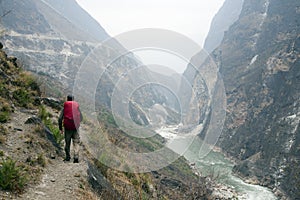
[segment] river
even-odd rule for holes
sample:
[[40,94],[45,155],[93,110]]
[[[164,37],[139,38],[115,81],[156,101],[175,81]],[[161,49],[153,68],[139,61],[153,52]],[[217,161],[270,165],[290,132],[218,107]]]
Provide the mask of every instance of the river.
[[[276,196],[272,193],[270,189],[258,185],[254,185],[246,183],[242,180],[233,174],[232,171],[234,164],[221,153],[214,151],[210,151],[205,157],[199,156],[199,150],[203,143],[198,136],[189,138],[182,136],[178,136],[173,130],[176,128],[168,127],[169,128],[164,128],[157,131],[162,136],[169,140],[167,146],[176,152],[182,155],[183,149],[185,158],[191,163],[195,163],[195,168],[203,175],[211,175],[216,178],[219,183],[224,184],[231,188],[239,194],[238,199],[257,200],[277,200]],[[189,146],[187,150],[181,147],[185,147]]]

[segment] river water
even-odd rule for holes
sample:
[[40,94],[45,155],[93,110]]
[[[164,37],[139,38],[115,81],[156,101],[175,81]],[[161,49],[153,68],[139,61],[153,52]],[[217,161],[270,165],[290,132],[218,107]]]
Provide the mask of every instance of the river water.
[[187,160],[191,163],[195,163],[195,167],[201,175],[211,175],[216,178],[219,183],[224,184],[231,188],[239,194],[238,199],[257,200],[277,200],[276,196],[272,193],[270,189],[261,186],[248,184],[239,178],[233,175],[232,171],[234,164],[221,153],[214,151],[210,151],[206,156],[199,154],[200,147],[204,144],[199,137],[186,137],[177,135],[173,130],[175,129],[168,127],[170,128],[164,128],[157,131],[162,136],[169,140],[167,146],[176,152],[184,155]]

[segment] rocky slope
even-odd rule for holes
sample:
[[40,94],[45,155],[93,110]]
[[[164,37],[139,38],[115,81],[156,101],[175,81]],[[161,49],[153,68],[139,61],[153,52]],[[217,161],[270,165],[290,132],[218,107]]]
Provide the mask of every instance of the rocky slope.
[[74,199],[136,199],[140,198],[153,199],[174,199],[215,198],[221,194],[212,194],[213,183],[204,177],[197,177],[185,159],[181,157],[177,161],[166,167],[159,170],[146,173],[140,173],[122,172],[106,166],[92,155],[87,145],[88,139],[96,133],[108,138],[117,146],[126,150],[134,150],[140,152],[147,152],[160,147],[164,144],[163,138],[159,137],[148,139],[138,139],[127,135],[117,128],[112,121],[108,120],[111,114],[102,112],[100,117],[101,129],[95,129],[95,125],[86,117],[81,127],[81,139],[80,164],[63,162],[63,153],[61,140],[57,126],[57,119],[62,102],[51,98],[40,97],[43,95],[33,75],[22,70],[18,64],[16,57],[9,57],[0,49],[0,101],[0,155],[1,159],[0,170],[0,197],[6,199]]
[[[23,70],[19,64],[16,57],[9,56],[2,50],[0,50],[0,74],[1,78],[0,85],[0,159],[0,197],[4,199],[53,199],[56,194],[56,198],[65,199],[72,198],[75,196],[82,198],[93,194],[87,183],[86,166],[88,166],[83,164],[87,161],[83,159],[81,165],[69,165],[72,163],[63,163],[62,158],[63,154],[62,149],[58,142],[61,141],[57,128],[52,122],[57,118],[59,106],[53,99],[47,98],[42,98],[42,93],[37,82],[35,77],[30,73]],[[57,192],[57,187],[59,187],[61,192]],[[83,185],[81,190],[79,185]],[[87,192],[82,189],[85,188]]]
[[300,2],[296,0],[290,0],[286,1],[274,0],[255,1],[245,0],[238,19],[228,30],[225,34],[222,43],[212,54],[219,66],[219,70],[222,75],[225,85],[227,100],[227,112],[224,130],[218,143],[227,154],[238,160],[235,172],[244,177],[251,178],[253,182],[270,187],[275,191],[282,190],[292,199],[300,197],[300,170],[299,166],[300,132],[299,126],[300,118],[299,102],[300,96],[300,73],[299,66],[300,44]]
[[[10,86],[1,87],[5,104],[3,108],[1,136],[3,141],[0,146],[5,161],[12,157],[14,161],[18,160],[17,164],[31,168],[31,163],[38,173],[30,174],[32,181],[24,183],[21,198],[56,199],[60,194],[65,199],[84,196],[93,199],[101,198],[106,199],[134,199],[143,197],[149,199],[165,198],[169,199],[208,198],[212,195],[212,183],[204,178],[196,176],[185,159],[181,158],[172,164],[160,170],[142,174],[122,172],[109,168],[91,155],[90,145],[82,145],[83,152],[82,161],[78,168],[70,163],[62,163],[61,147],[53,140],[53,135],[48,129],[46,138],[39,114],[44,112],[39,101],[41,93],[52,94],[61,99],[62,90],[70,91],[74,83],[74,78],[78,71],[83,73],[83,79],[77,80],[80,94],[75,94],[82,106],[91,99],[97,98],[97,111],[101,111],[99,115],[100,130],[87,120],[87,124],[82,126],[82,134],[90,137],[88,138],[82,137],[83,144],[87,144],[91,142],[90,138],[94,133],[99,134],[104,138],[108,138],[117,146],[128,151],[147,152],[154,150],[163,146],[165,141],[160,137],[151,138],[145,140],[131,137],[116,127],[110,109],[110,102],[113,89],[121,76],[141,64],[131,55],[118,57],[123,50],[114,40],[110,40],[109,44],[95,49],[104,34],[102,28],[92,27],[103,33],[100,38],[96,38],[94,32],[85,32],[86,26],[72,16],[73,9],[84,18],[90,18],[79,9],[74,1],[47,1],[35,0],[1,2],[2,3],[3,13],[8,13],[3,18],[2,27],[5,31],[2,39],[5,49],[11,54],[16,55],[21,66],[37,75],[39,86],[35,85],[34,92],[26,88],[18,90],[12,86],[14,82],[6,80],[19,75],[11,69],[21,68],[15,64],[7,70],[13,74],[4,71],[4,82]],[[156,88],[149,87],[137,92],[135,101],[139,103],[138,107],[152,108],[156,103],[163,104],[166,100],[165,91],[161,92]],[[47,111],[46,121],[57,135],[56,119],[60,106],[53,108],[44,105]],[[141,75],[131,80],[139,82],[150,78],[148,72],[142,71]],[[7,104],[11,104],[14,99],[21,101],[14,114]],[[17,191],[12,189],[12,193],[1,191],[1,197],[6,198],[19,198],[13,194]],[[179,118],[174,111],[176,102],[171,101],[170,111],[175,116],[169,118],[170,122]],[[143,112],[131,112],[133,118],[139,119],[143,118]],[[30,117],[35,124],[25,126],[24,122]],[[96,92],[91,90],[90,84],[96,84]],[[55,192],[53,187],[58,185],[60,188],[59,192]],[[6,67],[6,56],[1,60]],[[65,169],[74,170],[70,175]],[[88,19],[84,23],[88,24],[93,19]],[[110,63],[112,57],[119,58]],[[16,58],[10,58],[11,62],[15,62]],[[29,149],[24,152],[18,152],[22,149]],[[146,97],[151,97],[149,101],[145,101]],[[12,135],[5,136],[11,131]],[[135,87],[130,83],[128,87]],[[148,122],[142,120],[136,122]],[[26,172],[20,171],[26,176]],[[112,67],[107,67],[109,63]],[[103,72],[103,76],[98,76]],[[41,128],[36,129],[36,125]],[[57,177],[57,173],[62,175]],[[10,90],[14,91],[11,95]]]

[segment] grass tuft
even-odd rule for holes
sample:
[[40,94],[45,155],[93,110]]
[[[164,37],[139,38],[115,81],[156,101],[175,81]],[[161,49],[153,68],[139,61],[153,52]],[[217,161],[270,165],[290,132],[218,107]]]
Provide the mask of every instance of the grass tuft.
[[0,186],[3,190],[7,190],[15,192],[20,192],[24,190],[25,186],[28,181],[27,175],[25,174],[23,169],[22,168],[17,166],[15,161],[10,158],[9,158],[5,160],[3,159],[1,163],[0,172]]
[[58,144],[60,145],[64,139],[64,135],[60,133],[60,132],[59,128],[52,123],[51,118],[50,120],[51,115],[46,109],[44,106],[40,106],[39,110],[39,114],[38,114],[40,118],[44,124],[44,125],[48,127],[51,132],[52,132],[55,139]]

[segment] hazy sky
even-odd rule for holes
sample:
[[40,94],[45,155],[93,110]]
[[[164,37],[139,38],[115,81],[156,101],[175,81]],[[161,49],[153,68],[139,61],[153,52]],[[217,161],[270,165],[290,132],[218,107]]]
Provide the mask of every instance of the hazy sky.
[[129,0],[76,0],[81,6],[93,16],[112,37],[118,34],[135,29],[144,28],[161,28],[171,30],[183,34],[192,39],[202,46],[209,29],[212,18],[223,4],[224,0],[211,0],[207,1],[203,0]]

